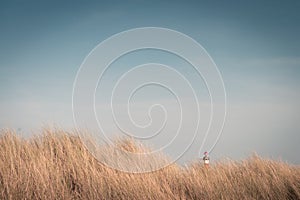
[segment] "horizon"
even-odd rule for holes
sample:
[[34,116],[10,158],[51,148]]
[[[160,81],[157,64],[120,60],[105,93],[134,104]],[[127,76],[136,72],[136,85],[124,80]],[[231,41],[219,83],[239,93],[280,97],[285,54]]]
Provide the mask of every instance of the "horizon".
[[[246,2],[230,1],[215,3],[204,1],[192,1],[188,3],[176,1],[150,1],[111,2],[93,1],[86,3],[79,1],[59,1],[43,2],[31,1],[20,1],[0,2],[0,25],[1,29],[0,40],[0,71],[1,87],[0,109],[2,114],[0,118],[0,128],[11,128],[26,136],[39,131],[43,125],[54,125],[67,130],[75,129],[72,106],[72,97],[76,76],[80,67],[91,51],[100,43],[116,34],[136,28],[151,27],[159,27],[177,31],[186,35],[199,43],[213,60],[221,74],[225,85],[227,100],[227,114],[224,128],[220,139],[210,155],[215,160],[222,158],[242,159],[256,152],[261,156],[275,159],[279,158],[292,164],[300,164],[299,150],[300,130],[299,115],[300,89],[300,13],[300,3],[296,1],[283,2],[279,1],[256,1]],[[150,77],[160,78],[173,85],[182,96],[182,100],[186,103],[187,115],[184,135],[179,135],[174,146],[165,152],[172,157],[182,152],[185,142],[191,142],[187,138],[192,137],[192,131],[195,107],[188,91],[182,81],[178,80],[175,72],[168,72],[162,69],[158,71],[154,63],[159,63],[170,66],[186,77],[193,87],[198,98],[202,123],[197,133],[198,137],[179,162],[184,163],[198,158],[206,149],[210,149],[216,138],[214,134],[208,136],[206,143],[200,153],[204,130],[208,125],[210,98],[205,83],[195,72],[188,63],[172,53],[158,50],[148,49],[127,54],[117,59],[111,66],[95,90],[97,118],[104,119],[109,137],[123,133],[111,125],[113,119],[109,109],[111,94],[114,85],[124,73],[136,66],[148,63],[153,63],[142,76],[135,75],[123,81],[129,81],[116,88],[120,92],[114,105],[121,111],[128,101],[121,96],[126,94],[126,87],[134,87],[140,81],[144,81]],[[170,122],[166,126],[166,130],[159,137],[146,141],[158,148],[172,140],[178,122],[176,104],[171,93],[157,87],[144,87],[142,93],[135,93],[132,114],[134,121],[142,127],[154,119],[158,122],[144,132],[139,132],[124,115],[119,115],[121,125],[137,137],[146,137],[161,127],[162,117],[162,110],[153,109],[151,114],[147,113],[152,104],[159,102],[166,106]],[[217,110],[223,106],[222,101],[214,104]],[[85,108],[80,106],[82,114]],[[194,55],[192,51],[186,55]],[[124,45],[131,42],[123,41]],[[92,130],[96,127],[86,127]]]

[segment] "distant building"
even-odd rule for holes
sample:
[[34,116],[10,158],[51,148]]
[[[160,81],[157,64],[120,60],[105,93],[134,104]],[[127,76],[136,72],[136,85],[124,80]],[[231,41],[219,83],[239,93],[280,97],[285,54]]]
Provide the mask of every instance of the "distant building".
[[203,156],[204,165],[209,165],[210,159],[208,153],[209,152],[204,152],[204,158]]

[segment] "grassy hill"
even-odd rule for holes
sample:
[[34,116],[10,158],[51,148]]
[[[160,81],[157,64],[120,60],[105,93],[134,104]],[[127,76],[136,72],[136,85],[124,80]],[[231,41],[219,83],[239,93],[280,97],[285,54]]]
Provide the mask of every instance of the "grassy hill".
[[[253,156],[246,160],[238,162],[230,161],[214,163],[208,168],[196,161],[187,167],[183,167],[173,164],[163,169],[150,173],[136,174],[121,172],[107,167],[98,162],[85,149],[79,138],[63,132],[46,130],[40,137],[34,137],[30,139],[24,139],[16,135],[11,131],[7,130],[1,132],[0,139],[0,199],[300,199],[300,167],[286,164],[282,162],[263,159],[257,156]],[[125,150],[136,151],[135,142],[124,141],[121,145]]]

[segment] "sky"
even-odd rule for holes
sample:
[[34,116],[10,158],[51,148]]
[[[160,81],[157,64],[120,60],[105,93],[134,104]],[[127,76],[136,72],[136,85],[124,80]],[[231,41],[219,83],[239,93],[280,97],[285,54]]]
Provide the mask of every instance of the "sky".
[[[264,157],[279,159],[295,164],[300,164],[299,152],[300,130],[300,93],[300,26],[299,1],[146,1],[142,0],[130,1],[31,1],[12,1],[0,1],[0,128],[12,128],[26,135],[39,131],[43,126],[52,124],[67,129],[75,128],[72,111],[72,93],[74,80],[81,64],[94,47],[114,34],[134,28],[147,27],[162,27],[182,32],[195,40],[205,48],[218,67],[225,85],[227,97],[227,114],[225,126],[220,139],[211,154],[214,159],[225,158],[242,159],[256,152]],[[160,62],[169,64],[189,77],[200,99],[203,110],[202,115],[206,116],[209,100],[202,81],[193,75],[188,66],[173,55],[165,52],[146,50],[119,59],[105,77],[109,85],[134,65],[150,62]],[[149,87],[141,95],[136,97],[134,118],[142,124],[147,122],[147,110],[153,102],[160,101],[170,106],[170,121],[174,120],[176,103],[169,93]],[[175,121],[168,124],[169,129],[161,137],[152,141],[154,146],[166,144],[174,134],[173,128],[177,122]],[[187,161],[199,157],[199,149],[202,139],[198,138],[182,160]],[[110,116],[109,105],[99,100],[96,107],[102,116]],[[166,152],[172,156],[175,151],[182,151],[180,142]],[[108,93],[112,90],[108,86],[105,93],[97,93],[97,99],[110,97]],[[161,119],[161,111],[154,111],[155,119]],[[189,136],[181,135],[178,140],[183,141]],[[192,111],[195,107],[189,106],[188,110]],[[172,80],[171,75],[163,78]],[[192,117],[188,117],[186,121],[192,121]],[[121,105],[127,102],[116,102]],[[179,81],[176,86],[181,86]]]

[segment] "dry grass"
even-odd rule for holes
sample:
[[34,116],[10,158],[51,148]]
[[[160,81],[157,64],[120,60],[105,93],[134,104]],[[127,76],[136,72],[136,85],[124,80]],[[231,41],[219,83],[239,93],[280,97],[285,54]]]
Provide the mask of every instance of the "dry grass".
[[[262,159],[256,156],[242,162],[229,161],[215,164],[207,168],[196,162],[184,168],[174,164],[166,168],[152,173],[138,174],[125,173],[108,168],[97,162],[86,150],[78,138],[61,131],[53,131],[45,130],[43,136],[25,140],[17,136],[11,131],[2,131],[0,138],[0,199],[300,199],[300,166],[291,166],[286,163]],[[134,143],[126,141],[121,146],[132,151],[136,150]]]

